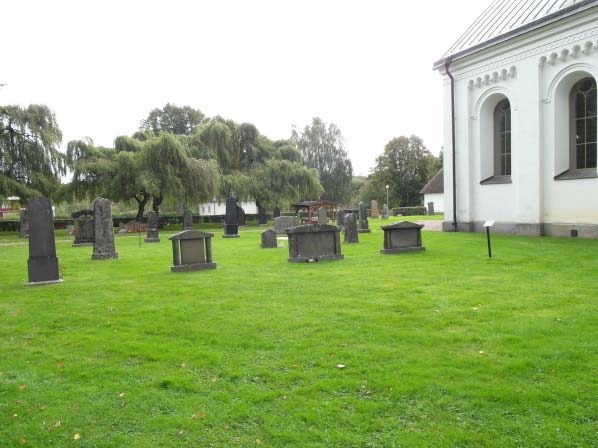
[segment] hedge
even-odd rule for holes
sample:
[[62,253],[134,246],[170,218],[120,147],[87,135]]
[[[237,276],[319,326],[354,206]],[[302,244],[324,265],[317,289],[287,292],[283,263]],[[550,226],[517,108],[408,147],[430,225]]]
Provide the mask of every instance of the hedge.
[[392,215],[396,216],[398,215],[407,216],[411,216],[426,215],[426,207],[424,206],[416,206],[412,207],[405,207],[393,208],[392,211]]

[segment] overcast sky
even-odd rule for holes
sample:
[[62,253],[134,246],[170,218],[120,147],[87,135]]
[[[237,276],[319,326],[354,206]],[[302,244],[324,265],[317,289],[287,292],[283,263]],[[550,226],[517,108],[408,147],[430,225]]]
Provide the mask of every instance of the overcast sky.
[[393,0],[348,1],[344,0],[227,0],[213,1],[11,0],[2,2],[3,49],[0,70],[0,104],[46,103],[56,114],[65,142],[89,136],[99,145],[111,146],[115,136],[134,133],[150,109],[171,103],[196,107],[209,116],[221,115],[239,122],[253,122],[261,133],[272,139],[289,138],[293,124],[301,129],[314,115],[339,125],[356,174],[367,175],[387,141],[399,135],[418,134],[435,155],[442,146],[441,77],[430,68],[488,5],[490,0],[419,1]]

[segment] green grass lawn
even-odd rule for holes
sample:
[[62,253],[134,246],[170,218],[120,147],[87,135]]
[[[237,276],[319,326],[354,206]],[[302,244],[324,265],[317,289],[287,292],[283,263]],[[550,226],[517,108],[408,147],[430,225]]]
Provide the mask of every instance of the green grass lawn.
[[260,250],[258,228],[248,228],[239,239],[223,239],[217,229],[213,245],[217,271],[170,274],[171,246],[163,232],[161,244],[139,246],[136,236],[117,238],[118,260],[92,262],[90,247],[73,248],[68,242],[56,243],[64,284],[27,288],[27,244],[5,245],[15,236],[4,236],[0,248],[0,446],[163,447],[248,447],[551,446],[597,446],[598,430],[598,241],[494,236],[494,259],[487,260],[484,235],[423,232],[425,252],[387,256],[379,255],[383,237],[376,222],[371,234],[360,234],[360,244],[343,246],[344,260],[309,264],[287,263],[288,249]]

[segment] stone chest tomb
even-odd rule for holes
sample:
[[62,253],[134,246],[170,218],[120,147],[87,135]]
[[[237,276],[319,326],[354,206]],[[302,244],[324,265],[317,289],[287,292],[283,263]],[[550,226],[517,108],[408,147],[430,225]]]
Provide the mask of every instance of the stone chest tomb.
[[214,235],[210,233],[193,230],[187,230],[168,238],[172,241],[173,253],[173,264],[171,268],[171,272],[183,272],[213,269],[217,267],[212,258],[212,239]]
[[345,257],[341,254],[340,231],[337,226],[313,224],[290,228],[287,232],[289,243],[289,262],[307,262],[325,260],[335,260],[342,259]]
[[393,254],[398,253],[420,251],[426,249],[422,246],[421,229],[425,226],[406,221],[405,221],[386,226],[380,227],[384,232],[384,247],[381,251],[382,254]]

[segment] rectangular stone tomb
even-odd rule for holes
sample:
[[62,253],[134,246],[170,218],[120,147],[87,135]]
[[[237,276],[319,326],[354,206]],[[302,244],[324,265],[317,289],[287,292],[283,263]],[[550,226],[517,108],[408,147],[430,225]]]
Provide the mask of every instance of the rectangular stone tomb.
[[405,221],[386,226],[380,227],[384,232],[384,247],[381,251],[382,254],[391,254],[409,252],[420,251],[426,248],[422,246],[421,229],[425,226],[406,221]]
[[40,197],[29,200],[29,212],[30,224],[28,272],[29,285],[53,283],[61,282],[58,261],[56,254],[53,220],[53,216],[50,199],[44,197]]
[[335,260],[342,259],[345,257],[341,254],[340,231],[336,226],[313,224],[291,228],[287,232],[289,243],[289,262],[308,262],[324,260]]
[[172,241],[173,251],[173,264],[171,268],[171,272],[185,272],[211,269],[215,269],[217,266],[212,259],[212,242],[213,234],[194,230],[187,230],[168,238]]

